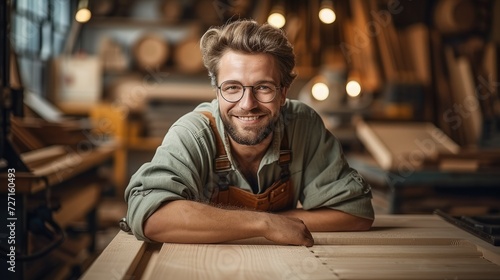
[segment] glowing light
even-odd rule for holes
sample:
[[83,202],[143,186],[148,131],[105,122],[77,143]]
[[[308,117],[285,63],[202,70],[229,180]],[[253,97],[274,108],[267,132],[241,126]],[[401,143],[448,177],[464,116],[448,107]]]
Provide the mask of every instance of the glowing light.
[[349,81],[346,85],[346,91],[349,96],[354,97],[358,96],[361,92],[361,86],[358,81],[353,80],[351,81]]
[[90,10],[86,8],[83,8],[78,10],[75,16],[75,19],[77,22],[84,23],[90,20],[91,16],[91,14]]
[[323,8],[319,11],[319,18],[322,22],[326,24],[330,24],[334,22],[336,19],[336,15],[334,11],[330,8],[327,7]]
[[283,14],[277,12],[273,12],[275,13],[270,14],[267,20],[268,23],[273,26],[277,28],[280,28],[284,26],[286,22],[286,20]]
[[313,85],[311,90],[312,94],[312,95],[316,100],[321,101],[325,100],[329,95],[329,89],[327,85],[323,83],[317,83]]

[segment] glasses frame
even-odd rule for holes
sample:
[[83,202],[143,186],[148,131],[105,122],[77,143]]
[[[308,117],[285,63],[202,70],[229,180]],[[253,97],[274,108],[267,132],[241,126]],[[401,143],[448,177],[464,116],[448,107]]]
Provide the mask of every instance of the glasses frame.
[[[260,101],[256,96],[255,94],[254,87],[259,86],[260,84],[248,86],[243,85],[241,82],[233,80],[227,80],[222,82],[221,82],[219,86],[216,86],[220,94],[224,100],[230,103],[236,103],[240,101],[244,96],[246,87],[247,88],[251,88],[251,92],[256,100],[261,103],[269,103],[273,102],[276,98],[278,91],[282,89],[282,86],[277,86],[271,83],[274,87],[275,88],[275,92],[273,98],[269,101],[263,102],[265,101]],[[232,101],[227,100],[223,93],[221,88],[224,83],[226,83],[227,82],[232,82],[240,84],[243,88],[243,92],[238,100]]]

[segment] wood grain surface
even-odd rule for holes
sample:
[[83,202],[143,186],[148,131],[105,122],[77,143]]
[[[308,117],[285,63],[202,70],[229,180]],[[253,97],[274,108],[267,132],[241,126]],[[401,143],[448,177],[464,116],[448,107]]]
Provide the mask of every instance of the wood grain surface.
[[[106,267],[115,271],[113,279],[191,279],[499,279],[500,271],[500,248],[491,245],[461,230],[433,215],[378,215],[371,231],[362,232],[314,232],[315,243],[314,247],[284,246],[273,244],[263,238],[246,239],[224,244],[165,244],[151,252],[140,252],[140,244],[147,244],[140,241],[135,241],[133,236],[120,232],[87,272],[83,279],[111,279],[95,272],[104,272]],[[145,260],[141,270],[133,262],[142,256]],[[116,271],[129,272],[118,275]]]

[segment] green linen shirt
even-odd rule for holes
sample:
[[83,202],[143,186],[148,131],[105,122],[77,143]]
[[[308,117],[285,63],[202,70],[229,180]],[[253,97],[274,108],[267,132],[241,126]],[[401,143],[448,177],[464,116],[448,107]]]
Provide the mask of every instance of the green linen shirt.
[[[218,101],[214,100],[199,105],[193,112],[189,112],[174,123],[169,129],[151,161],[142,165],[132,177],[125,191],[125,199],[128,204],[127,221],[137,239],[149,241],[144,235],[143,223],[162,203],[174,200],[185,199],[208,202],[212,193],[217,186],[217,179],[213,161],[216,156],[216,147],[214,133],[209,124],[209,120],[198,111],[208,111],[212,113],[232,165],[232,170],[228,176],[232,185],[251,191],[251,187],[231,157],[230,146],[219,114]],[[261,193],[279,178],[280,169],[278,162],[281,139],[286,130],[292,154],[292,161],[290,171],[295,193],[294,198],[294,206],[299,200],[305,210],[327,207],[369,219],[375,218],[371,200],[371,188],[355,170],[350,168],[343,155],[340,143],[325,127],[319,115],[311,108],[296,100],[288,99],[281,111],[281,117],[274,130],[272,142],[261,162],[258,171],[258,188]]]

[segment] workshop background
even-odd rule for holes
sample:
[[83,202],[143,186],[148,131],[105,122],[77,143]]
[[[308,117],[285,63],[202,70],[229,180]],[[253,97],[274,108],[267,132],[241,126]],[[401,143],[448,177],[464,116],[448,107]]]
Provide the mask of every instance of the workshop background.
[[243,18],[269,23],[283,29],[294,46],[298,77],[289,90],[289,98],[302,100],[320,112],[327,127],[341,142],[348,161],[372,184],[375,213],[431,213],[438,209],[454,215],[476,216],[498,214],[500,206],[500,113],[499,78],[500,0],[370,0],[258,1],[238,0],[7,0],[0,3],[0,74],[1,102],[0,173],[1,185],[2,209],[15,196],[15,212],[2,211],[1,219],[17,218],[15,230],[2,229],[0,246],[9,254],[8,237],[15,236],[19,279],[78,279],[119,230],[118,222],[125,214],[124,190],[131,176],[144,162],[149,161],[173,122],[201,102],[213,100],[215,94],[201,60],[198,40],[208,28]]

